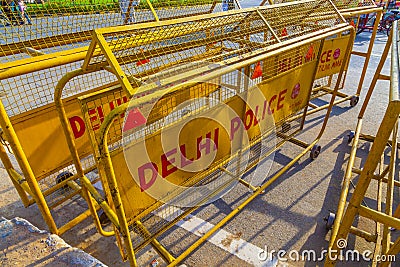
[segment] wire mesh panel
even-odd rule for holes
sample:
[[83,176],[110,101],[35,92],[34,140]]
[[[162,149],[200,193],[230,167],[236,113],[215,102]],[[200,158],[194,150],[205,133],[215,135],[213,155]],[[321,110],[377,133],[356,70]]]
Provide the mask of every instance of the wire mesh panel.
[[[10,119],[10,123],[3,127],[2,142],[10,144],[9,151],[16,154],[17,159],[27,158],[18,162],[26,177],[12,175],[15,171],[15,165],[5,164],[23,202],[27,206],[37,203],[50,230],[54,233],[62,233],[90,215],[88,211],[76,216],[72,215],[63,221],[74,220],[58,228],[50,212],[49,208],[58,212],[61,207],[82,196],[86,199],[84,189],[77,183],[79,168],[73,165],[68,143],[64,136],[54,102],[54,89],[65,74],[77,69],[81,66],[92,37],[90,32],[96,28],[185,17],[216,12],[226,10],[221,1],[204,0],[200,1],[153,1],[112,0],[78,1],[60,0],[40,1],[2,0],[0,7],[0,88],[4,110],[1,120],[6,123]],[[89,140],[76,98],[83,93],[91,92],[94,88],[115,86],[117,81],[113,74],[103,70],[69,82],[65,87],[62,96],[68,115],[68,123],[71,128],[85,174],[94,183],[98,176],[94,170],[95,165]],[[235,0],[227,9],[241,8]],[[2,151],[2,156],[8,162],[9,155]],[[114,99],[115,106],[120,104],[120,100]],[[95,213],[92,206],[90,213]],[[23,189],[18,183],[24,184]]]
[[[91,38],[90,30],[94,29],[119,25],[168,19],[222,11],[222,2],[217,0],[154,1],[138,0],[102,0],[90,1],[52,0],[33,3],[14,0],[2,0],[0,15],[0,54],[1,62],[6,62],[35,55],[86,46]],[[230,9],[239,8],[235,3]]]
[[[367,52],[354,51],[354,55],[365,57],[364,66],[360,73],[359,83],[356,91],[353,95],[349,95],[342,92],[340,94],[340,99],[336,100],[335,104],[341,103],[347,100],[350,100],[350,106],[354,106],[358,103],[366,72],[371,55],[378,26],[379,20],[372,20],[372,25],[365,27],[358,23],[360,17],[370,13],[375,14],[370,17],[380,17],[382,9],[377,7],[377,5],[374,1],[370,0],[365,1],[361,0],[347,1],[334,0],[332,2],[349,24],[358,30],[357,34],[365,29],[372,31]],[[313,98],[318,98],[323,97],[333,92],[329,88],[337,82],[338,74],[334,72],[325,72],[326,76],[319,75],[314,84],[315,89],[313,91]],[[285,0],[269,1],[265,0],[260,3],[261,6],[265,5],[291,2],[290,0],[286,1]],[[313,110],[309,112],[315,112],[324,108],[328,107],[328,105],[316,106],[318,105],[313,104]],[[340,89],[343,89],[345,84],[346,74],[342,77]],[[320,67],[326,69],[326,65],[325,62],[320,62]],[[338,40],[336,45],[340,46],[340,40]]]
[[365,0],[358,0],[346,1],[342,1],[334,0],[333,2],[338,9],[342,11],[359,7],[376,7],[375,1],[369,0],[363,1]]
[[[127,219],[131,227],[135,248],[142,247],[151,240],[152,235],[164,229],[179,215],[174,206],[183,206],[183,210],[192,205],[199,205],[210,200],[216,192],[223,192],[238,182],[234,177],[240,177],[245,171],[253,167],[275,149],[275,128],[263,129],[266,133],[262,134],[258,124],[268,125],[268,114],[275,114],[277,131],[279,131],[280,142],[287,140],[301,129],[303,118],[292,122],[288,128],[281,124],[306,106],[311,89],[313,71],[317,62],[315,58],[306,63],[302,58],[301,63],[289,70],[280,73],[279,80],[275,76],[259,82],[258,88],[233,90],[223,84],[234,84],[238,87],[237,71],[233,70],[222,75],[219,81],[214,79],[199,83],[199,85],[176,90],[160,98],[154,93],[136,99],[139,104],[129,107],[127,114],[134,114],[138,112],[148,119],[145,123],[132,129],[125,128],[130,115],[124,119],[124,112],[113,118],[109,124],[107,139],[114,171],[118,181],[118,185]],[[98,149],[102,142],[101,131],[96,131],[98,122],[91,118],[88,111],[101,105],[102,99],[106,99],[104,92],[100,94],[80,97],[87,127],[92,127],[93,131],[91,135],[98,159],[105,158]],[[149,166],[155,166],[161,176],[174,184],[192,188],[206,186],[204,190],[193,194],[185,189],[177,189],[168,192],[164,199],[158,199],[144,191],[161,186],[148,181]],[[249,134],[247,144],[239,151],[225,145],[236,135],[240,135],[240,130],[234,127],[239,120],[243,122]],[[177,170],[167,162],[174,158],[178,169],[191,164],[196,160],[196,168],[200,168],[204,159],[215,151],[213,165],[199,172]],[[265,100],[259,103],[251,103],[256,106],[251,108],[238,96],[244,93],[251,95],[259,88],[265,93]],[[186,124],[179,133],[179,148],[165,146],[162,141],[162,136],[174,136],[180,124]],[[306,45],[298,49],[294,49],[285,54],[286,58],[295,59],[296,55],[304,55],[310,46]],[[228,121],[229,116],[224,113],[225,104],[236,112],[244,118],[235,117]],[[274,64],[267,67],[270,73],[278,68],[279,61],[272,57]],[[130,158],[135,161],[131,167],[127,166],[126,153],[133,153]],[[174,205],[161,208],[160,212],[154,211],[166,202]],[[219,123],[223,120],[232,128],[228,130]],[[99,169],[104,169],[104,163],[100,160],[98,164]],[[122,91],[107,92],[111,97]],[[149,152],[150,164],[146,160],[146,151]],[[206,94],[199,91],[199,86],[206,89]],[[319,50],[319,43],[315,42],[315,48]],[[135,223],[141,219],[141,227]],[[235,176],[226,176],[227,171]],[[142,230],[143,225],[147,228],[146,232]],[[258,110],[256,115],[251,110]],[[254,63],[252,70],[258,65]],[[137,173],[131,173],[136,168]],[[139,180],[135,182],[134,175]],[[177,155],[181,152],[184,157]],[[141,146],[145,141],[145,147]],[[150,231],[151,235],[145,234]]]
[[[360,7],[376,7],[376,5],[374,1],[370,0],[356,0],[344,1],[338,0],[334,0],[332,1],[337,8],[342,11],[348,9],[350,9]],[[260,4],[262,5],[267,4],[275,4],[282,3],[291,2],[291,0],[275,0],[273,1],[264,1]]]
[[[151,27],[122,27],[112,31],[108,29],[96,30],[95,41],[83,67],[88,70],[111,65],[120,80],[125,76],[131,79],[131,87],[138,87],[141,83],[139,73],[155,73],[166,65],[193,61],[197,55],[201,55],[213,48],[223,47],[226,52],[225,61],[229,61],[229,52],[237,56],[244,56],[249,53],[263,52],[263,47],[281,42],[285,40],[292,40],[301,35],[325,29],[340,22],[340,16],[335,11],[330,3],[304,1],[296,4],[295,10],[290,3],[273,8],[265,7],[257,9],[248,9],[244,12],[232,11],[212,16],[201,17],[191,20],[166,23]],[[106,54],[99,55],[94,52],[100,47]],[[218,55],[211,61],[221,61],[222,55]],[[318,17],[318,23],[314,22]]]

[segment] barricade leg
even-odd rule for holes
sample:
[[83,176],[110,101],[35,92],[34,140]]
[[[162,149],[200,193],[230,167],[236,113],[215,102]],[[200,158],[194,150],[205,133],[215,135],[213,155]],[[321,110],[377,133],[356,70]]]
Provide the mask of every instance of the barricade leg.
[[[376,222],[375,233],[375,238],[371,240],[376,243],[372,262],[376,265],[379,261],[380,256],[389,259],[399,253],[398,248],[399,238],[392,246],[390,228],[392,227],[397,229],[400,225],[400,220],[393,213],[393,199],[394,187],[400,184],[394,180],[394,172],[396,164],[398,144],[398,128],[400,107],[400,103],[398,99],[398,61],[399,57],[398,50],[398,31],[396,23],[387,43],[367,94],[366,99],[359,113],[357,128],[355,133],[349,141],[353,140],[353,144],[343,183],[341,195],[339,201],[338,208],[330,240],[329,249],[333,254],[333,256],[337,256],[338,252],[338,241],[342,239],[347,239],[348,234],[352,232],[353,224],[354,220],[357,215],[371,219]],[[353,168],[358,143],[361,138],[361,127],[364,114],[378,79],[388,79],[380,74],[389,51],[392,46],[391,68],[389,102],[384,117],[379,127],[376,137],[368,137],[369,141],[374,141],[368,155],[364,167],[360,170]],[[377,209],[374,210],[361,203],[373,178],[378,180],[377,205]],[[352,173],[359,174],[358,182],[346,209],[345,206]],[[383,164],[383,159],[384,151],[388,146],[391,147],[390,161],[386,168]],[[385,212],[381,211],[382,199],[382,184],[386,182]],[[336,263],[338,257],[327,257],[325,265],[330,267]],[[387,266],[391,261],[382,260],[382,266]],[[373,174],[378,166],[379,174]],[[353,232],[354,234],[364,237],[357,232]],[[382,229],[380,224],[383,224],[383,233],[381,234]],[[392,136],[392,140],[388,139]]]

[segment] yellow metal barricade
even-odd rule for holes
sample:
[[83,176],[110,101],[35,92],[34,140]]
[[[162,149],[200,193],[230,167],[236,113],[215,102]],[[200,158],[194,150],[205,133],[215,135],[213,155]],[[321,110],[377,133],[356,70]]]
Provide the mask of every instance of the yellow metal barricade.
[[[371,258],[372,266],[387,266],[396,260],[400,251],[400,237],[393,244],[390,228],[400,229],[400,219],[399,208],[393,207],[395,202],[394,191],[396,186],[400,186],[399,182],[395,180],[396,174],[398,142],[398,121],[400,113],[399,88],[399,30],[397,20],[393,25],[392,31],[386,44],[379,63],[359,114],[356,130],[349,135],[349,142],[353,142],[350,155],[342,185],[342,189],[336,215],[331,214],[328,220],[328,229],[333,225],[329,246],[331,257],[327,257],[325,266],[332,266],[339,260],[338,255],[345,246],[348,234],[352,233],[365,239],[369,242],[375,242],[374,252],[366,256]],[[379,79],[384,80],[390,80],[389,101],[382,121],[375,136],[367,135],[361,133],[363,118],[369,103],[372,94]],[[362,169],[356,168],[355,163],[356,153],[360,140],[370,141],[372,144]],[[369,208],[364,201],[368,189],[373,180],[377,180],[376,203],[376,209]],[[353,224],[357,216],[372,219],[375,223],[374,232],[366,231]],[[391,58],[390,76],[382,74],[382,70],[390,50]],[[349,195],[349,189],[352,184],[352,174],[358,175],[358,180],[346,209],[346,202]],[[389,164],[385,164],[384,156],[387,152],[390,156]]]
[[[148,1],[130,1],[77,2],[75,1],[47,2],[40,4],[27,4],[26,8],[19,7],[16,1],[3,1],[0,12],[0,75],[2,95],[1,117],[2,141],[8,145],[10,151],[14,154],[22,173],[17,172],[10,155],[4,148],[0,151],[2,160],[25,206],[37,203],[51,232],[61,234],[92,214],[96,218],[95,208],[88,199],[88,195],[81,182],[76,183],[79,177],[69,149],[68,140],[64,138],[62,127],[54,102],[54,89],[58,81],[67,73],[81,66],[86,55],[91,38],[91,30],[101,27],[129,24],[136,22],[148,22],[222,11],[222,1],[172,1],[158,1],[154,6]],[[81,95],[101,86],[110,86],[118,84],[116,76],[104,70],[87,76],[78,83],[71,83],[59,97],[63,99],[68,122],[73,130],[76,152],[79,156],[81,166],[93,184],[98,180],[90,143],[77,99]],[[83,209],[68,218],[58,219],[56,224],[54,217],[64,205],[81,199],[80,194],[89,202],[89,210]],[[115,99],[115,105],[121,104],[125,99]],[[97,218],[96,224],[102,234],[108,234],[101,231]],[[239,7],[236,3],[233,7]]]
[[[66,137],[79,177],[113,224],[122,255],[128,257],[132,265],[136,265],[135,251],[151,243],[167,262],[175,265],[189,254],[306,154],[311,151],[311,158],[316,158],[321,150],[317,143],[326,126],[332,105],[328,109],[321,130],[314,141],[307,143],[294,137],[303,127],[314,80],[318,73],[318,64],[327,43],[340,43],[335,72],[341,79],[350,53],[354,31],[329,1],[306,0],[297,2],[198,16],[143,25],[132,25],[94,30],[92,41],[82,67],[64,76],[57,85],[55,100]],[[242,183],[254,192],[238,207],[176,259],[155,239],[192,211],[230,189],[236,183]],[[118,80],[118,84],[104,84],[79,98],[86,130],[89,136],[105,194],[105,200],[88,181],[81,166],[73,129],[68,122],[66,103],[61,97],[65,87],[72,83],[76,84],[105,69]],[[304,148],[287,166],[265,182],[253,183],[244,179],[243,175],[287,141]],[[230,118],[224,111],[224,106],[238,115]],[[200,186],[210,186],[198,193],[190,191]],[[274,119],[275,125],[266,128],[268,117]],[[333,89],[331,104],[339,86],[338,82]],[[169,142],[164,146],[163,138],[179,140]],[[269,138],[277,136],[276,146]],[[284,22],[279,20],[283,13],[287,15]],[[195,166],[192,170],[184,170],[184,166]],[[178,128],[181,122],[186,122],[184,128]],[[237,145],[236,150],[231,147],[231,142]],[[198,159],[211,161],[206,164]],[[267,142],[268,146],[262,146],[261,142]],[[234,139],[244,136],[243,140]],[[170,188],[171,184],[179,188]]]
[[[222,1],[212,0],[163,0],[159,1],[141,0],[127,0],[115,1],[111,0],[97,1],[75,1],[71,0],[42,2],[43,3],[26,3],[23,14],[16,0],[11,1],[4,1],[0,9],[0,24],[2,28],[0,49],[1,55],[1,62],[7,62],[29,57],[85,46],[91,41],[91,29],[128,24],[163,20],[222,11],[223,7]],[[241,8],[235,0],[230,8]]]
[[[365,58],[358,82],[357,88],[354,94],[350,94],[343,92],[337,92],[338,99],[335,101],[335,105],[346,101],[350,101],[350,106],[354,107],[358,103],[362,88],[365,78],[370,59],[378,28],[383,9],[377,6],[374,1],[370,0],[366,1],[362,0],[354,0],[346,1],[334,0],[333,3],[347,21],[356,29],[358,29],[358,24],[361,16],[369,14],[375,18],[370,30],[372,31],[369,41],[367,51],[358,51],[354,49],[352,52],[352,56]],[[328,73],[331,66],[330,61],[334,55],[334,49],[330,55],[329,53],[330,49],[328,49],[325,56],[321,57],[320,66],[321,70],[326,70],[314,81],[313,99],[319,98],[332,93],[331,86],[336,83],[337,74]],[[328,107],[330,104],[321,105],[317,105],[314,103],[310,103],[310,109],[307,113],[312,114]],[[260,5],[260,6],[276,3],[289,2],[291,1],[279,0],[275,1],[271,0],[263,0]],[[342,79],[340,88],[343,89],[345,82],[346,74]]]

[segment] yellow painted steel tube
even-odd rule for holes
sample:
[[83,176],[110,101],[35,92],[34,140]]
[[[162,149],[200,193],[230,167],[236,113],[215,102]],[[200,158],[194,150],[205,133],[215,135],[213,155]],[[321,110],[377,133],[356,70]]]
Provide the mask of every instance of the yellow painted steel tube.
[[[175,260],[175,259],[159,242],[155,239],[154,238],[151,242],[152,245],[157,251],[164,259],[165,261],[169,263]],[[151,234],[144,226],[140,221],[136,221],[135,223],[139,228],[142,231],[149,237],[151,236]]]
[[362,106],[359,113],[358,118],[363,118],[365,112],[368,105],[373,92],[375,88],[377,82],[379,78],[387,57],[390,50],[392,37],[393,35],[391,30],[388,40],[385,45],[382,55],[372,80],[369,88],[366,95]]
[[365,231],[352,226],[350,229],[350,233],[351,233],[360,237],[364,238],[366,241],[371,242],[376,242],[377,238],[377,236]]
[[382,15],[382,8],[381,8],[376,11],[377,13],[376,18],[372,32],[370,39],[368,48],[366,54],[366,55],[359,82],[357,89],[356,95],[360,95],[368,66],[371,56],[374,43],[376,37],[377,31]]
[[[137,266],[135,255],[131,238],[130,239],[129,227],[127,222],[125,213],[120,193],[119,192],[117,182],[114,171],[113,172],[111,158],[109,155],[109,151],[107,141],[107,133],[111,127],[112,123],[106,123],[107,119],[111,116],[112,113],[110,113],[102,124],[100,130],[102,138],[99,145],[100,153],[100,163],[104,167],[104,171],[110,188],[111,196],[113,199],[114,204],[120,225],[119,230],[120,231],[126,247],[126,252],[131,266]],[[112,111],[114,111],[119,108],[117,108]]]
[[59,232],[58,235],[62,235],[63,234],[74,227],[87,218],[91,216],[91,211],[89,210],[87,210],[81,214],[68,222],[64,225],[59,228]]
[[[64,107],[62,99],[62,91],[69,80],[77,76],[81,75],[85,73],[85,71],[81,69],[76,70],[72,71],[63,76],[56,86],[54,94],[54,98],[55,104],[66,139],[75,168],[77,172],[77,175],[83,184],[82,192],[83,196],[87,202],[90,211],[93,216],[94,223],[96,227],[100,234],[104,236],[111,236],[115,234],[114,231],[104,231],[101,225],[97,214],[89,193],[90,192],[91,194],[102,208],[107,215],[114,224],[118,225],[115,214],[105,201],[97,192],[92,186],[90,182],[86,177],[82,167],[71,129],[69,125],[66,113]],[[71,221],[70,225],[74,226]]]
[[[342,64],[337,80],[336,84],[332,93],[332,95],[329,106],[327,110],[327,115],[326,115],[322,126],[318,136],[317,139],[321,138],[322,135],[327,125],[328,121],[329,114],[330,114],[335,103],[335,98],[337,93],[340,86],[340,82],[342,78],[344,72],[345,66],[345,64]],[[355,35],[355,30],[352,26],[348,26],[347,28],[350,32],[350,40],[352,40],[348,43],[344,58],[347,59],[349,58],[351,52],[351,48],[352,48]],[[307,109],[305,109],[305,114],[307,111]]]
[[9,170],[9,174],[13,181],[17,182],[28,194],[32,196],[32,193],[29,187],[29,185],[26,180],[22,177],[21,176],[14,168],[10,168]]
[[0,158],[3,163],[6,170],[23,203],[26,208],[30,205],[30,202],[26,193],[27,193],[32,196],[32,193],[26,181],[17,173],[16,172],[5,150],[3,145],[0,145]]
[[364,6],[360,7],[354,7],[350,8],[340,9],[340,11],[344,17],[353,17],[358,15],[374,13],[383,10],[382,7],[372,6]]
[[369,218],[377,222],[393,227],[397,229],[400,229],[400,219],[394,217],[390,215],[388,215],[382,212],[379,212],[373,209],[361,205],[358,207],[359,213],[360,215],[364,217]]
[[52,54],[48,54],[31,58],[5,63],[2,63],[0,74],[0,80],[18,76],[58,66],[79,61],[84,59],[86,55],[87,47],[82,47],[84,48],[79,48],[70,50],[57,52]]
[[[373,142],[375,140],[375,136],[370,135],[361,133],[360,135],[360,139],[365,140],[363,141]],[[388,146],[390,146],[392,142],[391,138],[390,140],[389,138],[387,145]],[[400,149],[400,144],[398,144],[398,149]]]
[[[104,199],[97,191],[91,183],[89,179],[87,179],[85,175],[81,180],[84,184],[84,188],[85,186],[92,196],[104,211],[107,215],[110,220],[117,228],[119,227],[119,223],[118,219],[113,210],[112,210]],[[106,235],[109,236],[111,232]]]
[[[389,256],[393,258],[394,255],[395,259],[394,257],[394,261],[400,252],[400,238],[398,238],[388,251],[386,254],[382,254],[387,257]],[[380,266],[383,267],[387,267],[392,262],[388,261],[383,261]]]
[[149,6],[154,17],[157,22],[158,22],[160,21],[158,16],[154,9],[154,8],[151,2],[149,1],[151,0],[146,0],[146,2]]
[[[136,92],[137,88],[135,90],[132,86],[127,76],[124,72],[119,64],[117,59],[113,53],[104,37],[100,34],[99,35],[96,31],[93,33],[93,37],[97,39],[97,41],[99,44],[102,51],[106,56],[108,62],[120,82],[122,86],[125,90],[127,92],[132,96]],[[138,87],[141,84],[137,84]],[[71,132],[71,136],[73,136],[72,134]]]
[[357,126],[355,131],[355,135],[352,146],[350,154],[349,162],[348,162],[343,182],[342,189],[336,213],[336,217],[331,234],[331,240],[330,238],[329,248],[332,248],[335,242],[340,225],[342,220],[347,198],[353,168],[361,130],[362,126],[362,119],[365,111],[368,104],[376,83],[378,79],[379,74],[383,67],[384,63],[389,51],[390,45],[389,40],[386,44],[383,54],[373,78],[371,85],[367,93],[366,98],[359,113]]
[[[378,255],[381,251],[382,244],[381,225],[380,223],[375,222],[375,232],[376,240],[372,240],[372,242],[375,242],[375,246],[374,250],[373,255]],[[377,211],[381,212],[382,208],[382,193],[383,181],[379,179],[378,183],[377,196],[377,201],[376,205],[377,207]],[[382,154],[381,161],[379,168],[379,173],[383,173],[383,166],[384,158]],[[372,261],[372,267],[376,267],[378,264],[377,259],[374,257]],[[351,233],[351,228],[350,231]]]
[[[393,216],[393,196],[395,175],[396,169],[397,152],[398,124],[398,119],[394,126],[392,134],[391,153],[390,157],[388,178],[385,211],[386,215]],[[390,86],[389,101],[399,98],[398,92],[399,80],[399,73],[398,75],[399,68],[398,37],[397,21],[392,26],[392,31],[391,38],[392,36],[391,57],[391,73]],[[383,232],[382,253],[385,254],[389,250],[391,239],[391,232],[388,226],[386,224],[383,228]]]
[[[319,106],[310,110],[307,111],[307,115],[310,115],[325,109],[329,107],[331,105],[329,104],[324,104],[326,105]],[[340,104],[341,103],[350,100],[352,96],[347,96],[347,97],[337,100],[335,100],[334,105]],[[292,121],[298,119],[298,118],[303,116],[304,115],[300,115],[293,117],[288,120]],[[327,95],[329,94],[328,92]]]

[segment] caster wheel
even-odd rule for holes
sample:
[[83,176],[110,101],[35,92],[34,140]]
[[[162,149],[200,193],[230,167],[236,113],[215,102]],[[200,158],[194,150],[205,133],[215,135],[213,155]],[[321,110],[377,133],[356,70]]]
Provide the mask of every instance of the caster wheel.
[[283,123],[281,127],[281,131],[282,133],[286,133],[291,129],[291,125],[290,124],[285,122],[286,123]]
[[311,149],[310,156],[310,158],[313,160],[317,158],[319,155],[321,151],[321,146],[317,145],[313,145],[315,146]]
[[328,230],[332,229],[334,222],[335,218],[335,214],[331,212],[330,212],[327,218],[326,216],[324,219],[326,222],[326,229]]
[[[57,184],[60,183],[65,180],[74,175],[72,173],[68,171],[65,171],[61,173],[56,177],[56,182]],[[62,186],[61,189],[67,189],[68,187],[67,183],[66,185]]]
[[350,106],[352,107],[356,106],[359,101],[359,97],[357,96],[352,96],[350,100]]
[[348,138],[347,143],[350,144],[354,138],[355,136],[355,132],[354,131],[350,131],[348,135],[347,134]]

